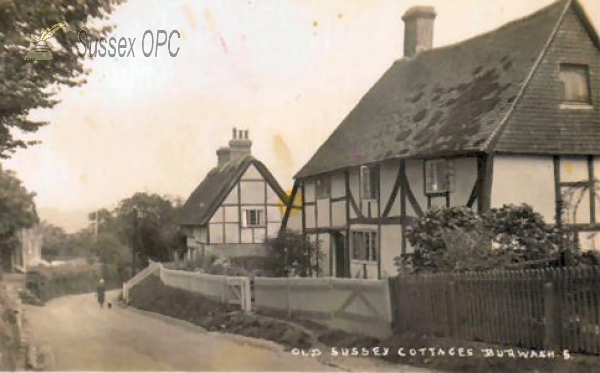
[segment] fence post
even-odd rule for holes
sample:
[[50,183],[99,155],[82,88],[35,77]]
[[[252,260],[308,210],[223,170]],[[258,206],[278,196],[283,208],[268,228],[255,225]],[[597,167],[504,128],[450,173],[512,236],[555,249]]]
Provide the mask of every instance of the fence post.
[[557,300],[553,282],[547,282],[544,286],[544,317],[545,321],[544,326],[544,349],[551,349],[558,348],[557,341],[558,343],[557,336],[558,327],[557,310]]
[[242,296],[243,308],[244,312],[250,313],[252,310],[252,301],[251,303],[252,297],[250,283],[250,282],[249,278],[244,278],[241,283],[241,287],[243,288],[241,292]]
[[225,292],[227,287],[227,276],[222,276],[221,285],[221,303],[226,303],[226,296]]
[[333,320],[334,320],[335,316],[335,308],[333,303],[330,303],[335,299],[334,296],[334,290],[333,279],[334,278],[330,277],[328,282],[329,286],[329,294],[330,304],[329,302],[330,308],[330,319]]
[[290,279],[291,278],[287,277],[286,282],[286,298],[287,312],[287,316],[290,317],[292,316],[291,300],[290,287]]
[[389,277],[387,280],[387,291],[388,301],[390,302],[391,324],[392,331],[396,332],[397,326],[396,322],[398,313],[398,307],[396,295],[396,290],[395,285],[398,277]]
[[453,276],[450,281],[447,296],[447,302],[448,318],[449,326],[448,324],[449,333],[449,337],[457,337],[458,327],[458,319],[459,313],[457,308],[458,304],[457,299],[457,293],[456,289],[457,287],[456,282],[456,278]]

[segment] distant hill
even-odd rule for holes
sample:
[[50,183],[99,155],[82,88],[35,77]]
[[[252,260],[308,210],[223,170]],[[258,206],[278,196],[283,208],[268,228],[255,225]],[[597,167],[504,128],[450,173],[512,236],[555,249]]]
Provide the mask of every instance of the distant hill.
[[92,211],[87,209],[67,210],[67,211],[51,208],[38,208],[37,212],[41,220],[46,221],[51,224],[63,228],[66,232],[71,233],[75,232],[88,226],[88,214]]

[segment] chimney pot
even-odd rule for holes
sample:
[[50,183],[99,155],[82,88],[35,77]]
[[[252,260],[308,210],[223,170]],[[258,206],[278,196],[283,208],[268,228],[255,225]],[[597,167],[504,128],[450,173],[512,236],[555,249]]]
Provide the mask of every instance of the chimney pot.
[[432,48],[433,44],[434,21],[437,15],[434,8],[430,6],[416,6],[407,10],[402,18],[405,24],[404,41],[404,57],[413,57],[422,51],[427,50]]
[[234,127],[232,131],[233,132],[232,134],[232,138],[235,139],[236,139],[236,133],[237,131],[235,127]]

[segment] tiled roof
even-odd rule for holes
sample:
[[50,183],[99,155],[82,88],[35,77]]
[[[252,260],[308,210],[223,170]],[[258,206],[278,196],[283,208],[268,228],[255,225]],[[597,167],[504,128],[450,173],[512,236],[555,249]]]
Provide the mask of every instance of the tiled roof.
[[390,159],[411,157],[422,158],[487,151],[489,141],[497,133],[519,96],[522,88],[563,17],[570,0],[561,0],[527,17],[510,23],[496,30],[453,45],[421,52],[415,58],[397,60],[360,101],[295,177],[302,178],[349,167]]
[[180,210],[177,219],[178,224],[183,225],[203,225],[208,223],[210,219],[248,168],[253,164],[268,183],[285,202],[286,197],[285,193],[277,181],[262,162],[249,155],[238,158],[236,158],[218,167],[212,169],[201,183],[191,194]]

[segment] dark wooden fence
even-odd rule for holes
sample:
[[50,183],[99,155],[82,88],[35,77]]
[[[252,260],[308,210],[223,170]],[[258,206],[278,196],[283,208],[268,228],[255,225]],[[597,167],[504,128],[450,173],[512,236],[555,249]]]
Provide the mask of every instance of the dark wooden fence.
[[415,332],[433,336],[450,337],[466,340],[488,342],[514,347],[538,349],[567,349],[573,352],[600,354],[600,266],[588,267],[568,267],[557,269],[511,271],[496,271],[461,275],[447,274],[402,276],[389,279],[394,329],[396,333]]

